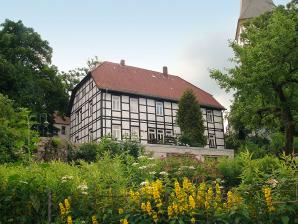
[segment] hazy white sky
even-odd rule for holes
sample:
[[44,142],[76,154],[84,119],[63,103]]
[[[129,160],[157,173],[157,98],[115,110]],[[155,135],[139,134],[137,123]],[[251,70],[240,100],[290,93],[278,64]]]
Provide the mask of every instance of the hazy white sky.
[[[162,66],[167,65],[170,74],[178,75],[212,94],[220,102],[228,109],[232,98],[217,86],[214,80],[209,78],[208,68],[223,68],[229,66],[228,59],[233,55],[228,46],[228,40],[234,40],[236,26],[240,8],[240,0],[216,0],[210,1],[204,0],[149,0],[111,0],[107,1],[95,0],[86,0],[82,1],[76,0],[34,0],[20,1],[14,0],[0,2],[0,21],[2,22],[7,18],[13,20],[22,20],[25,25],[34,28],[44,39],[48,40],[53,50],[53,63],[61,70],[67,70],[86,65],[87,59],[96,56],[103,60],[118,62],[122,59],[126,59],[126,64],[153,70],[162,71]],[[286,4],[290,0],[274,0],[275,4]]]

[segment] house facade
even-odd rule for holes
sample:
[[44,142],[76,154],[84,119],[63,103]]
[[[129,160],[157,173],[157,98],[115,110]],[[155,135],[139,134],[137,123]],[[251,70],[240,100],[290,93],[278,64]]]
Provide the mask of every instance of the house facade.
[[133,137],[139,139],[141,143],[166,144],[171,144],[173,139],[181,134],[180,129],[176,122],[176,116],[178,108],[178,102],[183,93],[187,89],[192,89],[200,103],[205,125],[205,134],[207,137],[206,147],[211,148],[225,149],[224,136],[223,117],[222,112],[225,108],[214,99],[212,95],[191,84],[177,76],[169,75],[165,66],[162,72],[157,72],[125,65],[123,59],[120,64],[108,62],[104,62],[92,71],[77,85],[72,94],[69,110],[70,114],[70,141],[80,143],[94,141],[99,141],[104,136],[110,135],[120,140],[126,138]]

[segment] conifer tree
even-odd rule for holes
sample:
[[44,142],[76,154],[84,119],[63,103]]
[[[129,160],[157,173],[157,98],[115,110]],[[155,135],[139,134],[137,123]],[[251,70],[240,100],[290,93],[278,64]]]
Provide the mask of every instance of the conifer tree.
[[201,111],[200,106],[192,90],[186,90],[180,99],[179,104],[177,115],[177,122],[181,130],[182,134],[180,140],[183,144],[187,144],[191,146],[202,146],[206,145],[206,138],[204,135],[204,127],[202,115]]

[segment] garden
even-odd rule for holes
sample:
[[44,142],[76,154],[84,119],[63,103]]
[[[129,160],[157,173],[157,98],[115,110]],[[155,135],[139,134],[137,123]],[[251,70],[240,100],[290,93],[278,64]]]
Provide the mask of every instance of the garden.
[[141,145],[131,140],[120,142],[105,138],[100,144],[93,143],[85,144],[68,151],[68,157],[67,161],[34,162],[10,163],[0,165],[0,223],[118,223],[246,223],[297,223],[298,198],[297,159],[284,155],[279,158],[269,155],[256,159],[248,151],[239,153],[234,160],[224,158],[217,160],[208,160],[203,163],[188,156],[180,157],[170,157],[162,159],[155,159],[145,153]]

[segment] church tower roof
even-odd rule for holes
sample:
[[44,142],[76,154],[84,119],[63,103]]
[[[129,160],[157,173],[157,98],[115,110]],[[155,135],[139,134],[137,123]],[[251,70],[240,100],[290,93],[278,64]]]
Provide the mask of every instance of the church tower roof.
[[264,13],[268,11],[271,11],[275,6],[272,0],[241,0],[241,8],[239,20],[247,19],[259,16]]

